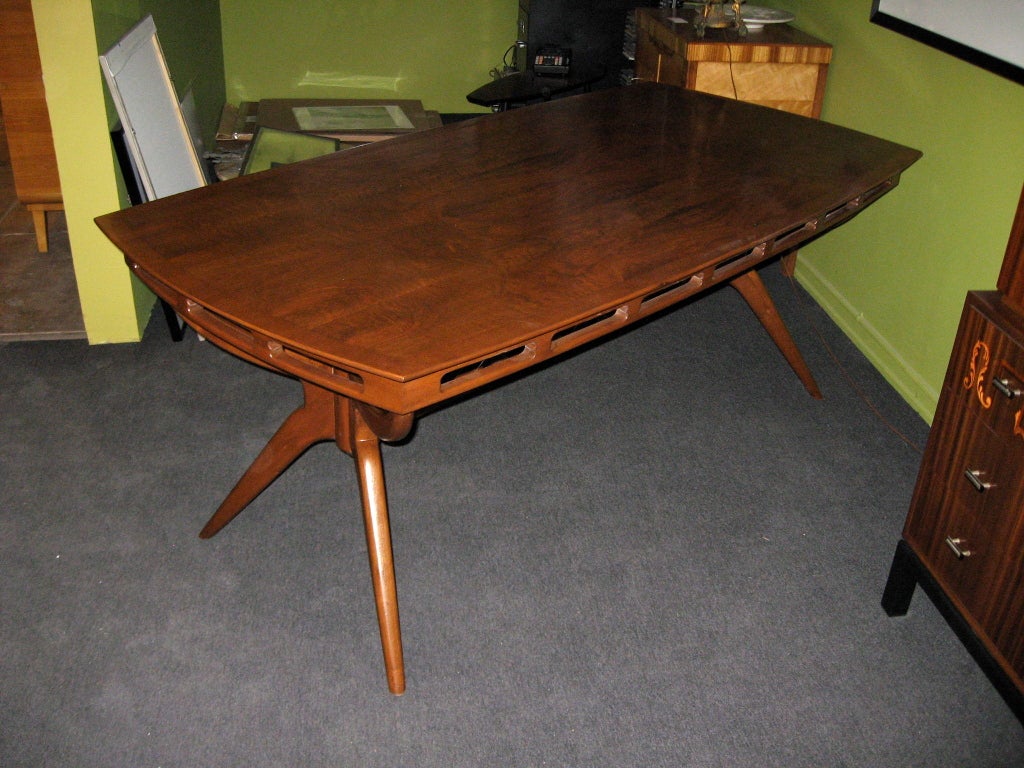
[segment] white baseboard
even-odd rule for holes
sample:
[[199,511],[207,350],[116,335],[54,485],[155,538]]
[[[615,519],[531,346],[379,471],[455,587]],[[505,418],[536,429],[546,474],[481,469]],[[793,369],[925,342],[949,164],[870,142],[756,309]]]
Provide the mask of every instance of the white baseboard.
[[799,259],[796,279],[912,408],[930,424],[938,401],[939,392],[921,376],[855,306],[849,303],[843,294],[821,274],[809,260]]

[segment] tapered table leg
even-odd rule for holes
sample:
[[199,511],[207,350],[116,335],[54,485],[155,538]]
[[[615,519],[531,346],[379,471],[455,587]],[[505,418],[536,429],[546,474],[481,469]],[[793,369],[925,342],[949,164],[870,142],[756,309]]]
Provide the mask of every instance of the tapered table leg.
[[731,285],[741,294],[811,395],[818,399],[822,399],[822,394],[811,372],[777,311],[768,291],[756,271],[750,270],[729,281]]
[[209,538],[219,532],[306,450],[316,443],[333,439],[340,450],[354,457],[361,495],[369,560],[388,686],[392,693],[401,694],[406,688],[394,566],[380,443],[380,439],[402,439],[412,430],[413,414],[397,415],[355,403],[345,397],[304,381],[304,403],[286,419],[199,534],[203,538]]
[[395,574],[386,495],[379,439],[356,409],[352,417],[353,451],[362,499],[367,545],[387,679],[390,692],[401,695],[405,689],[405,677]]
[[319,387],[303,382],[305,403],[289,416],[270,440],[201,531],[200,538],[209,538],[215,535],[276,479],[283,471],[313,444],[335,439],[335,394]]

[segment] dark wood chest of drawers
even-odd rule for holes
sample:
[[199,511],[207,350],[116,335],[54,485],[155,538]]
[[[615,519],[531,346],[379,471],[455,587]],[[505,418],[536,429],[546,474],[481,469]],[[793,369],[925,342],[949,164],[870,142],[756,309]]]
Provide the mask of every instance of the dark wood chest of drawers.
[[891,616],[906,613],[915,584],[922,584],[1018,714],[1024,713],[1024,497],[1024,315],[999,292],[973,292],[968,295],[907,520],[882,603]]

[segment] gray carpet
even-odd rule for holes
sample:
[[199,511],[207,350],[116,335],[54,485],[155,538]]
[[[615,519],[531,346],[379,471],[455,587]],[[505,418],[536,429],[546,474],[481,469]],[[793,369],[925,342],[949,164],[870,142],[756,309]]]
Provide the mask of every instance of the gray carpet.
[[[808,300],[773,268],[764,274],[827,399],[811,400],[735,292],[725,289],[563,361],[426,416],[409,443],[385,448],[409,688],[402,698],[386,692],[352,461],[328,444],[315,447],[214,540],[200,541],[197,531],[301,394],[296,383],[239,362],[191,335],[174,345],[156,314],[142,344],[92,347],[78,341],[0,345],[0,601],[0,767],[221,766],[1018,766],[1024,763],[1024,730],[922,593],[904,619],[887,619],[878,603],[914,483],[920,456],[889,425],[923,447],[927,428]],[[878,408],[876,415],[845,379],[847,374]],[[836,350],[833,362],[814,329]]]

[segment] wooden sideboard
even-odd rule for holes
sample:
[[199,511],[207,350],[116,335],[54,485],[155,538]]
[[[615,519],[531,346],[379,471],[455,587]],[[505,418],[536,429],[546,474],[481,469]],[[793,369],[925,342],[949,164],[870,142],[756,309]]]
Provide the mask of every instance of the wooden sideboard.
[[896,552],[881,604],[890,615],[906,614],[915,586],[921,584],[1018,716],[1024,719],[1024,443],[1024,195],[1023,191],[996,291],[972,292],[968,295],[902,537]]
[[30,0],[0,0],[0,98],[16,193],[19,200],[32,214],[38,248],[42,253],[48,250],[46,212],[63,209],[62,197]]
[[[820,117],[828,67],[832,54],[832,46],[786,24],[769,24],[742,37],[733,29],[707,29],[704,37],[698,37],[691,20],[693,11],[680,9],[638,8],[636,12],[636,31],[635,77],[640,80],[650,80],[758,104],[815,118]],[[687,19],[686,23],[672,21],[676,18]]]

